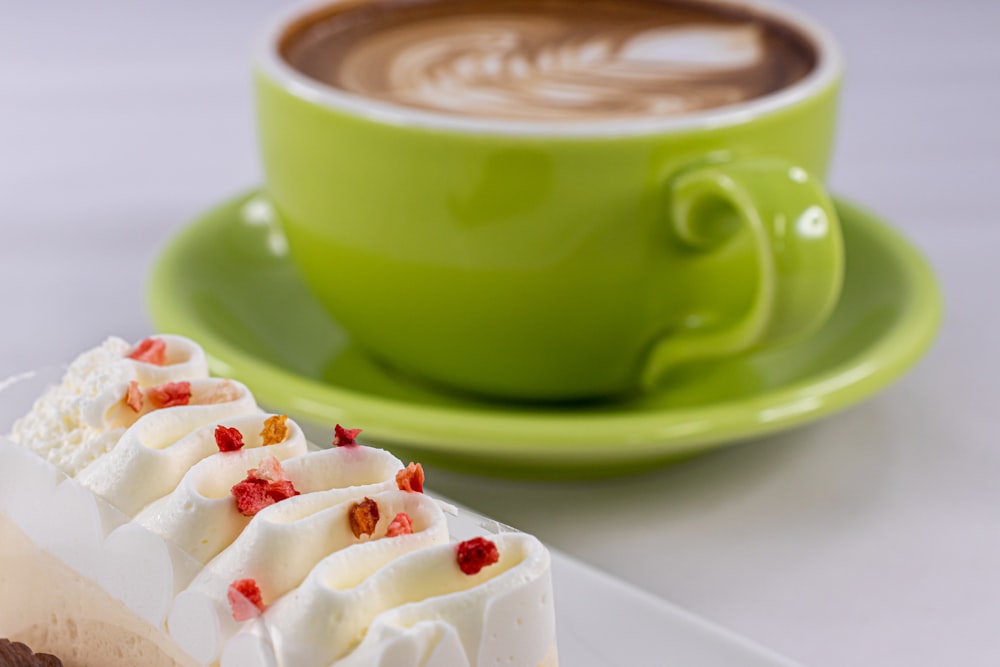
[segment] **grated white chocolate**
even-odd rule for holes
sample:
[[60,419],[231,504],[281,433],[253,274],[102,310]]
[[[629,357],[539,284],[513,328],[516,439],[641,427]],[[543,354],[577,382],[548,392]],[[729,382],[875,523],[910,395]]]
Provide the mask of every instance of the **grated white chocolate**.
[[132,380],[145,388],[183,379],[205,378],[208,374],[204,352],[198,345],[185,338],[163,335],[162,339],[167,343],[167,365],[159,366],[126,358],[133,347],[118,337],[110,337],[101,345],[80,355],[68,368],[60,385],[52,388],[36,402],[31,412],[14,424],[10,439],[29,447],[71,476],[110,451],[124,433],[140,416],[124,406],[122,400]]

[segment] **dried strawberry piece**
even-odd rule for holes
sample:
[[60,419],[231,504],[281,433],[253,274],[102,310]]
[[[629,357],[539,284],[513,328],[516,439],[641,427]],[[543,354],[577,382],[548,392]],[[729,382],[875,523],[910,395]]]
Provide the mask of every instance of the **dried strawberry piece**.
[[248,471],[248,479],[261,480],[268,482],[278,482],[286,479],[282,466],[276,457],[270,456],[265,456],[259,463],[257,468]]
[[260,435],[262,439],[262,446],[269,446],[283,442],[287,438],[289,429],[286,423],[288,417],[287,413],[282,415],[274,415],[266,419]]
[[406,513],[401,512],[397,514],[387,528],[386,537],[395,537],[401,535],[413,533],[412,521]]
[[294,488],[292,480],[284,480],[268,483],[267,492],[270,498],[277,502],[301,494]]
[[159,338],[146,338],[139,343],[126,357],[138,361],[161,366],[166,364],[166,342]]
[[244,446],[243,435],[236,427],[226,427],[222,425],[218,425],[214,433],[214,437],[217,445],[220,452],[231,452],[240,450]]
[[186,381],[170,382],[147,389],[146,396],[155,408],[163,408],[186,405],[189,403],[192,395],[190,382]]
[[499,559],[499,553],[495,543],[482,537],[476,537],[458,544],[457,551],[457,562],[462,572],[468,575],[478,574],[484,567],[497,563]]
[[276,502],[268,493],[268,482],[261,480],[245,479],[232,487],[231,491],[236,500],[238,510],[242,515],[251,517],[266,507]]
[[347,429],[336,423],[335,428],[335,434],[332,443],[335,447],[357,446],[356,438],[362,431],[362,429]]
[[144,401],[143,395],[137,381],[131,380],[128,386],[125,397],[125,402],[134,412],[139,413],[142,409]]
[[425,478],[421,463],[416,463],[410,462],[407,467],[398,471],[395,477],[399,490],[409,492],[423,493],[423,485]]
[[362,502],[352,505],[348,513],[348,517],[351,529],[355,537],[360,539],[363,536],[370,536],[374,531],[380,515],[377,503],[370,498],[365,497]]
[[231,491],[236,501],[238,511],[245,516],[253,516],[266,507],[299,494],[291,481],[284,477],[284,473],[277,459],[273,457],[265,457],[258,468],[248,470],[247,478],[233,486]]
[[241,622],[257,617],[265,610],[260,589],[256,581],[251,578],[235,580],[227,589],[227,597],[234,620]]

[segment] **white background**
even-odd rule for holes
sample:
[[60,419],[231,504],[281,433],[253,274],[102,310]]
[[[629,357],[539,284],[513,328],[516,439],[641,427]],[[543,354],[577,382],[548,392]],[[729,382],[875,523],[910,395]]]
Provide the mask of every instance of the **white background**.
[[[611,482],[553,486],[486,481],[434,472],[434,487],[580,558],[810,666],[996,666],[1000,662],[1000,366],[997,362],[1000,220],[1000,3],[983,0],[795,0],[794,5],[821,20],[838,36],[849,62],[831,188],[889,218],[930,257],[944,285],[947,313],[941,336],[927,357],[894,386],[870,401],[818,424],[715,453],[666,470]],[[265,19],[285,4],[274,0],[198,2],[0,1],[0,376],[70,358],[112,333],[135,340],[150,332],[142,297],[147,271],[163,242],[204,209],[259,182],[248,69],[249,50]]]

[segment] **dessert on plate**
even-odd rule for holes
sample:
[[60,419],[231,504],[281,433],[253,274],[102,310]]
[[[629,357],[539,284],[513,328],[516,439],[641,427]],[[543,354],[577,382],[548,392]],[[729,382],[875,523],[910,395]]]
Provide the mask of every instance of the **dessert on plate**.
[[0,485],[0,637],[9,639],[0,649],[34,652],[41,661],[57,656],[66,667],[188,667],[212,665],[248,667],[416,667],[555,666],[557,662],[549,553],[535,537],[514,531],[488,532],[460,540],[452,536],[454,508],[424,494],[422,466],[357,442],[360,430],[335,425],[329,448],[312,448],[294,419],[261,411],[247,387],[234,380],[209,377],[203,349],[188,338],[163,334],[131,345],[115,337],[82,354],[0,441],[0,463],[8,481]]

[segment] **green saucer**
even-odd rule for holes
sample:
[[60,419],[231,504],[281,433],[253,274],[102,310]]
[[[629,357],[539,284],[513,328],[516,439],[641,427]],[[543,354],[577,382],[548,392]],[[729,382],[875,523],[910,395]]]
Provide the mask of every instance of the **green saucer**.
[[656,393],[619,402],[555,407],[494,403],[438,391],[385,369],[368,359],[310,296],[289,260],[283,238],[270,217],[267,203],[254,193],[227,202],[192,223],[171,242],[153,268],[148,294],[151,316],[157,329],[189,336],[205,346],[213,372],[245,382],[262,403],[330,431],[335,423],[364,429],[363,442],[388,447],[403,457],[449,467],[492,474],[544,478],[597,477],[644,469],[726,444],[773,433],[823,417],[868,397],[891,382],[920,357],[935,336],[941,314],[941,297],[934,275],[920,254],[898,233],[861,208],[839,201],[848,259],[843,296],[830,321],[817,334],[797,344],[685,369]]

